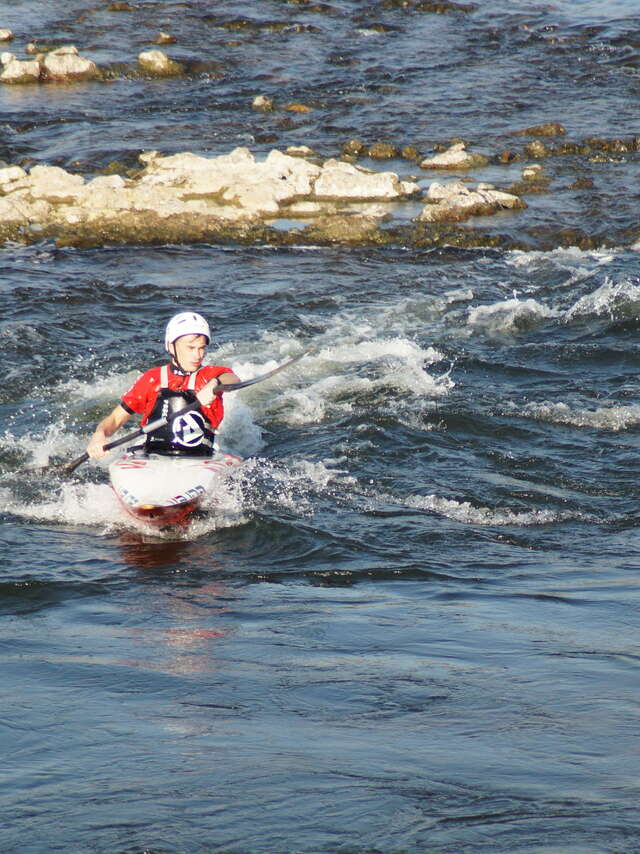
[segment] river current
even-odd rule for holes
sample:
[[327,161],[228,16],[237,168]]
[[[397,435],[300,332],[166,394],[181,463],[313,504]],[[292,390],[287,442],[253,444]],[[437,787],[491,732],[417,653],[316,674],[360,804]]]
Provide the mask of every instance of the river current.
[[[0,654],[2,681],[0,798],[2,854],[418,854],[518,854],[631,854],[640,833],[639,685],[640,555],[637,476],[640,429],[637,152],[592,157],[589,190],[566,189],[583,165],[564,159],[545,194],[527,199],[527,211],[499,215],[505,234],[544,224],[545,247],[504,248],[217,245],[110,246],[80,251],[46,241],[0,246],[0,338],[5,375],[0,394]],[[425,153],[458,136],[494,153],[526,126],[559,121],[574,140],[639,136],[640,19],[635,2],[488,3],[342,2],[32,2],[1,9],[0,25],[12,28],[16,54],[30,41],[76,45],[82,53],[117,72],[109,83],[0,88],[0,154],[7,163],[47,163],[89,175],[115,161],[133,167],[140,152],[222,154],[244,144],[257,156],[296,143],[335,157],[350,138],[417,145]],[[37,467],[78,457],[96,424],[143,368],[162,363],[163,324],[183,307],[201,311],[216,327],[208,358],[249,379],[311,346],[311,353],[274,378],[228,396],[220,442],[247,462],[229,475],[219,499],[184,532],[151,532],[125,517],[108,484],[106,459],[61,478]],[[166,51],[191,65],[183,80],[149,80],[130,71],[161,29],[177,39]],[[257,93],[313,109],[263,114],[250,107]],[[400,157],[386,167],[427,184],[435,178]],[[600,238],[585,249],[554,236],[568,226]]]

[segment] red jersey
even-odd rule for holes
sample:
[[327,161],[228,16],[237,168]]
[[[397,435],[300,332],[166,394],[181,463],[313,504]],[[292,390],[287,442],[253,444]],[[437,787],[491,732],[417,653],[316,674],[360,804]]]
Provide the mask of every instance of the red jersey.
[[[154,406],[162,385],[161,380],[161,366],[150,369],[142,374],[122,397],[121,404],[129,413],[143,414],[141,424],[145,425]],[[232,371],[228,367],[207,365],[200,368],[197,372],[193,389],[196,394],[208,382],[213,378]],[[218,427],[224,416],[222,393],[218,393],[210,406],[199,406],[214,430]],[[174,374],[171,365],[168,365],[168,388],[174,391],[185,391],[189,388],[191,375]]]

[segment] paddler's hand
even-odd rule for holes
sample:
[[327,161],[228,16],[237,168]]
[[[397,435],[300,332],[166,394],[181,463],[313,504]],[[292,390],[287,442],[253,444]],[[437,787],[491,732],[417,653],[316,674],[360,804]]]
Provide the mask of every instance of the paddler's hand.
[[107,438],[103,431],[96,431],[86,447],[86,451],[90,458],[94,459],[98,459],[106,455],[107,452],[103,450],[103,446],[107,443]]
[[196,396],[200,404],[204,406],[210,406],[214,399],[222,384],[218,378],[214,377],[198,392]]

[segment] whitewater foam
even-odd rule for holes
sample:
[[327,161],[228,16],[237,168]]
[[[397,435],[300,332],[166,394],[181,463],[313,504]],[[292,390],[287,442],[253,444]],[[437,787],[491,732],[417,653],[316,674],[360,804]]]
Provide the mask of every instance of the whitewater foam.
[[487,526],[526,526],[550,524],[575,518],[575,515],[548,510],[535,509],[522,511],[484,507],[476,507],[468,502],[461,502],[454,499],[449,499],[433,494],[425,496],[412,496],[405,499],[403,503],[407,506],[417,509],[430,511],[464,524]]
[[614,320],[640,319],[640,286],[630,281],[626,280],[616,284],[607,277],[604,283],[594,291],[578,299],[566,313],[565,317],[566,321],[591,317],[607,317]]
[[510,334],[532,330],[541,325],[548,319],[562,317],[562,312],[549,308],[535,299],[519,299],[515,297],[511,299],[470,309],[468,317],[468,323],[471,328],[492,335]]
[[640,405],[636,405],[600,407],[594,410],[580,409],[573,409],[564,403],[539,402],[526,404],[519,413],[525,417],[530,417],[547,422],[618,432],[640,423]]

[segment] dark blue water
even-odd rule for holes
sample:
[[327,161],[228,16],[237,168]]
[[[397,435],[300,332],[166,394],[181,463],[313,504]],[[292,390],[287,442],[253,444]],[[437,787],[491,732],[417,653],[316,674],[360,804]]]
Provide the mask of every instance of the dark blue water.
[[[640,154],[603,152],[545,159],[552,186],[498,226],[528,246],[537,225],[545,227],[544,244],[521,249],[414,247],[124,246],[75,251],[46,242],[0,248],[0,332],[5,380],[0,391],[0,657],[3,676],[0,852],[114,854],[330,854],[504,852],[627,854],[638,849],[640,788],[637,624],[640,618],[637,459],[640,436],[638,239],[634,195]],[[571,140],[633,138],[638,134],[638,19],[634,3],[476,4],[470,11],[424,12],[417,3],[141,3],[124,13],[82,1],[39,9],[32,3],[13,4],[0,23],[14,29],[16,54],[28,40],[73,44],[115,73],[111,82],[59,88],[0,89],[4,159],[51,163],[91,174],[114,159],[132,166],[143,149],[219,154],[247,144],[256,155],[302,142],[332,157],[350,137],[432,147],[461,135],[489,153],[514,144],[512,132],[543,121],[562,121]],[[221,441],[248,462],[228,479],[224,493],[187,532],[154,534],[125,518],[110,490],[105,462],[82,465],[73,477],[60,478],[35,467],[78,456],[91,431],[141,369],[161,361],[164,322],[182,307],[197,307],[217,327],[209,357],[249,378],[311,345],[315,350],[285,373],[229,397]],[[210,63],[178,81],[150,81],[134,74],[135,58],[161,28],[177,36],[174,58]],[[257,113],[249,105],[257,93],[315,106],[311,114]],[[561,235],[566,227],[608,239],[579,248]],[[589,193],[568,187],[585,170],[595,183]],[[397,159],[392,168],[410,175],[418,166]],[[473,178],[497,180],[495,162]]]

